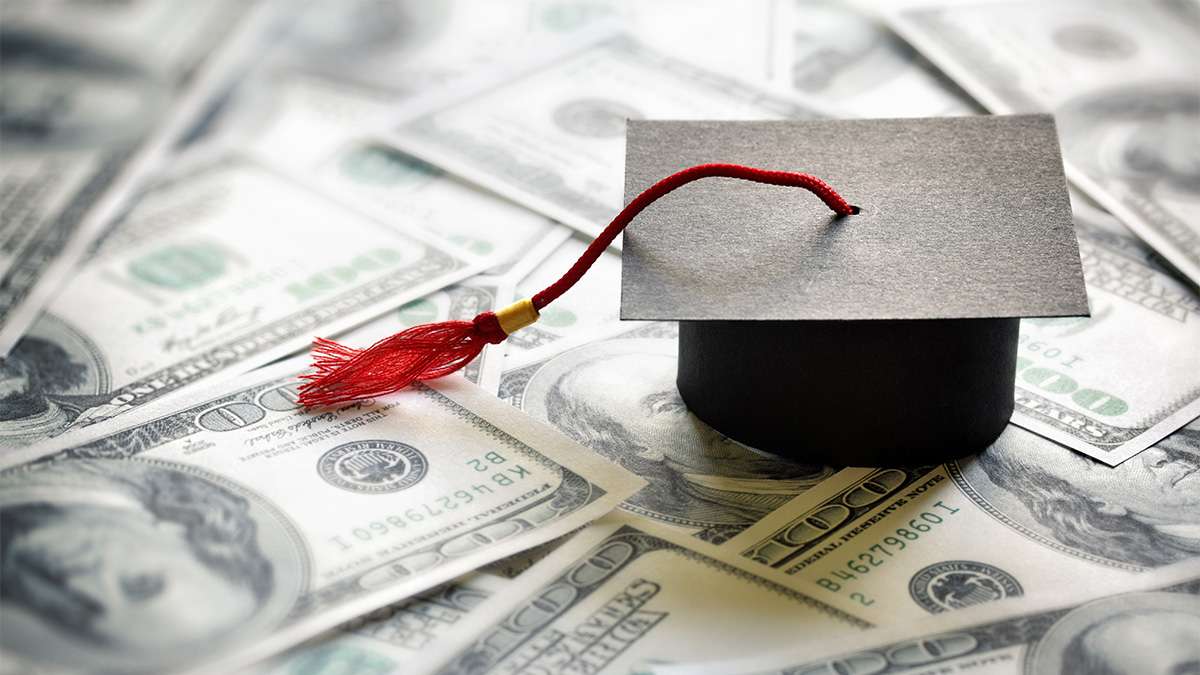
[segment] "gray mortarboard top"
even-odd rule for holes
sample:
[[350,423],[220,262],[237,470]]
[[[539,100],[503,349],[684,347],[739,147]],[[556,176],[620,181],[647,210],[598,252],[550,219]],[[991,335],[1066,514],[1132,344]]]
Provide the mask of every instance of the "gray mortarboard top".
[[1018,318],[1088,315],[1087,299],[1054,121],[1048,114],[922,119],[750,122],[629,121],[626,170],[626,201],[661,178],[691,165],[716,162],[809,173],[826,181],[862,213],[840,218],[808,191],[716,177],[691,183],[658,200],[627,227],[623,250],[622,319],[680,321],[679,391],[694,413],[730,438],[802,461],[847,465],[911,464],[960,456],[990,445],[1012,415]]

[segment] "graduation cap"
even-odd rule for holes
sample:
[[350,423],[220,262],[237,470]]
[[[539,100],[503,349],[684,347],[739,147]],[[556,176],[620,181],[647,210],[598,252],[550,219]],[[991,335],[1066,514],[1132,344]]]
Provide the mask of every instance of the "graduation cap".
[[626,207],[563,278],[532,298],[474,320],[417,326],[360,351],[318,339],[314,372],[301,390],[302,404],[321,405],[381,394],[458,369],[490,344],[537,319],[537,311],[566,291],[627,225],[623,254],[622,319],[679,321],[678,387],[683,400],[698,417],[736,441],[801,461],[846,465],[904,464],[945,460],[985,448],[1001,433],[1012,412],[1019,318],[1087,315],[1087,300],[1054,122],[1047,114],[925,119],[751,122],[629,121],[627,141]]

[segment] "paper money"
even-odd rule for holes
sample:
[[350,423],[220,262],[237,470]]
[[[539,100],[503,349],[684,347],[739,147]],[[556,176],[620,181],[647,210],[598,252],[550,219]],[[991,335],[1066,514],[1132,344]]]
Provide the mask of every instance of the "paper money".
[[716,0],[661,0],[649,3],[624,0],[598,0],[586,2],[564,3],[557,0],[526,0],[524,29],[530,38],[559,37],[604,24],[615,25],[652,49],[708,70],[763,84],[770,82],[775,63],[773,57],[781,47],[772,39],[777,3],[773,0],[747,0],[735,4]]
[[760,15],[768,17],[773,29],[773,66],[771,79],[798,92],[828,101],[858,117],[928,117],[974,114],[981,108],[878,20],[843,3],[826,0],[787,0],[774,3]]
[[550,554],[573,535],[568,534],[483,566],[476,571],[410,599],[372,612],[356,619],[323,636],[295,648],[256,667],[255,672],[264,675],[304,673],[314,675],[369,671],[375,675],[394,673],[413,675],[426,673],[455,654],[464,635],[472,635],[470,626],[464,626],[468,618],[504,615],[518,598],[508,597],[512,581]]
[[[515,333],[505,341],[512,352],[526,351],[549,344],[565,337],[593,335],[600,331],[610,330],[617,326],[619,321],[621,262],[620,256],[606,250],[596,261],[585,276],[564,295],[541,311],[538,322]],[[516,293],[518,297],[529,298],[557,280],[569,270],[587,248],[588,242],[577,236],[563,242],[538,264],[535,270],[517,284]]]
[[406,225],[414,224],[478,255],[488,256],[501,262],[489,270],[490,274],[506,274],[525,254],[559,227],[546,218],[491,194],[483,192],[431,165],[385,145],[369,141],[354,141],[324,159],[316,171],[317,179],[330,190],[370,211],[386,222],[396,219]]
[[1029,596],[1127,583],[1139,573],[1200,555],[1195,515],[1200,507],[1200,423],[1178,431],[1119,467],[1110,467],[1010,424],[994,445],[976,456],[931,468],[846,469],[724,544],[748,559],[784,572],[817,597],[879,625],[918,618],[1009,597]]
[[295,12],[293,24],[262,49],[257,65],[195,136],[254,148],[304,168],[327,157],[337,146],[376,127],[385,114],[412,97],[469,76],[506,53],[527,46],[529,37],[523,17],[511,4],[452,1],[431,3],[408,0],[315,0],[287,5]]
[[[232,375],[285,356],[308,345],[314,336],[334,334],[399,305],[464,278],[488,265],[459,248],[449,248],[414,229],[385,224],[357,212],[258,162],[234,158],[198,166],[146,194],[118,228],[148,233],[131,246],[109,247],[76,274],[0,367],[4,396],[0,401],[0,435],[8,448],[104,421],[207,378]],[[19,452],[0,455],[0,466],[29,459]]]
[[556,343],[514,358],[502,377],[499,396],[537,419],[546,421],[597,453],[618,462],[650,484],[621,507],[627,511],[681,529],[707,542],[719,545],[833,474],[832,468],[788,462],[729,440],[688,412],[675,387],[677,356],[677,328],[674,324],[652,323],[619,328],[619,332]]
[[979,107],[878,20],[842,3],[825,0],[749,0],[733,3],[716,0],[660,0],[651,3],[622,0],[600,0],[571,4],[550,0],[529,0],[527,29],[536,36],[559,34],[602,21],[610,21],[659,52],[732,77],[818,97],[856,115],[923,116],[970,114]]
[[278,17],[269,8],[234,2],[187,4],[156,2],[95,4],[6,2],[3,11],[2,46],[4,103],[0,118],[4,150],[0,165],[0,347],[0,358],[6,355],[87,252],[89,246],[120,211],[134,190],[223,87],[246,63],[261,31]]
[[471,573],[402,602],[371,612],[257,666],[254,671],[262,675],[305,673],[311,675],[369,671],[376,674],[395,673],[418,675],[428,672],[455,654],[464,635],[471,635],[467,619],[479,616],[499,616],[510,609],[516,598],[509,597],[512,581],[550,554],[573,535],[567,534],[486,565]]
[[481,85],[454,103],[435,111],[403,120],[385,138],[395,146],[594,237],[607,224],[623,203],[623,164],[625,120],[629,118],[708,119],[752,119],[807,118],[823,116],[817,105],[776,94],[668,57],[622,35],[588,40],[573,38],[568,48],[545,52],[535,63],[518,66],[508,80]]
[[296,648],[255,668],[253,672],[260,675],[363,673],[382,675],[389,673],[414,674],[413,663],[431,657],[454,632],[461,629],[464,619],[475,612],[486,611],[488,604],[508,583],[504,578],[488,574],[474,573],[400,603],[367,614],[352,621],[327,637]]
[[[434,4],[404,0],[320,0],[307,3],[297,17],[293,29],[276,40],[254,73],[240,87],[218,119],[212,122],[223,136],[264,148],[270,155],[305,163],[318,159],[349,134],[375,127],[386,113],[405,109],[411,99],[426,101],[431,90],[459,84],[535,43],[552,44],[596,24],[616,21],[659,50],[718,71],[767,76],[772,62],[767,53],[773,47],[768,3],[756,2],[745,8],[713,0],[670,0],[653,4],[602,0],[585,4],[535,0],[499,4],[449,0]],[[292,142],[298,136],[307,139],[303,145]]]
[[[473,617],[462,633],[468,636],[466,647],[435,672],[446,675],[458,673],[626,673],[640,663],[712,658],[736,650],[756,651],[805,636],[812,639],[856,632],[867,625],[808,596],[757,575],[740,562],[723,558],[688,537],[629,515],[605,518],[574,537],[520,578],[505,592],[521,599],[503,615]],[[491,623],[480,631],[473,630],[481,622]]]
[[1200,48],[1200,12],[1193,3],[1158,0],[1140,3],[1076,0],[1052,3],[1014,2],[904,8],[890,14],[893,27],[993,112],[1011,113],[1052,110],[1058,121],[1069,178],[1196,283],[1200,283],[1200,174],[1197,169],[1200,105],[1200,63],[1193,56]]
[[211,667],[224,673],[249,659],[263,658],[355,617],[449,581],[482,565],[566,533],[605,513],[643,482],[461,380],[444,380],[434,389],[421,385],[384,400],[310,413],[297,409],[296,395],[303,358],[261,370],[184,401],[174,410],[160,402],[143,423],[0,475],[0,509],[5,535],[0,556],[5,562],[0,641],[5,651],[40,664],[96,670],[162,671],[220,657]]
[[212,48],[214,39],[246,17],[233,2],[221,1],[181,5],[169,0],[139,0],[135,2],[107,3],[74,2],[70,0],[8,0],[0,12],[7,27],[57,38],[126,60],[151,73],[174,77],[184,77],[198,67],[207,50]]
[[[537,0],[496,5],[448,0],[437,4],[375,0],[313,3],[297,18],[297,28],[278,42],[250,86],[241,87],[237,97],[242,136],[283,149],[306,152],[317,138],[344,138],[347,129],[375,124],[387,109],[438,86],[459,82],[534,42],[547,44],[601,23],[616,24],[650,48],[705,69],[765,85],[820,96],[862,116],[878,113],[913,115],[966,114],[977,106],[876,20],[834,2],[756,0],[733,4],[716,0],[662,0],[652,3],[604,0],[583,3]],[[311,142],[301,145],[289,142],[300,134]]]
[[[754,655],[717,663],[661,666],[649,669],[655,675],[799,675],[918,672],[927,673],[973,672],[994,675],[1021,673],[1035,675],[1169,673],[1189,673],[1200,660],[1200,565],[1189,561],[1124,586],[1098,589],[1069,600],[1061,596],[1008,602],[955,615],[878,629],[865,636],[820,643],[805,640],[803,648],[790,647],[769,655]],[[1099,592],[1109,596],[1092,599]]]
[[[1152,261],[1148,250],[1133,239],[1090,223],[1087,208],[1077,204],[1076,228],[1089,298],[1091,318],[1023,320],[1020,329],[1016,380],[1014,422],[1111,465],[1120,464],[1200,414],[1200,297]],[[1153,348],[1144,342],[1152,334]]]

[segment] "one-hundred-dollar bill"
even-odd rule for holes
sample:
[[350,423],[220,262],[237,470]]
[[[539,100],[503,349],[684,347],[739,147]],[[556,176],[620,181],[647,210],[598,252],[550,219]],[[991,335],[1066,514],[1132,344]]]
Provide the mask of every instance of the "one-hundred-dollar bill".
[[793,463],[736,443],[702,422],[687,410],[676,389],[677,326],[669,323],[644,323],[621,326],[604,334],[570,338],[509,358],[501,382],[499,396],[537,419],[544,420],[597,453],[618,462],[650,483],[647,487],[622,505],[623,510],[678,528],[712,544],[721,544],[834,474],[830,467]]
[[[477,276],[409,302],[352,330],[338,336],[338,341],[356,347],[366,347],[381,339],[417,325],[446,321],[471,321],[479,312],[494,311],[513,302],[512,283],[503,277]],[[479,355],[454,375],[465,379],[492,393],[497,391],[504,364],[504,344],[485,346]]]
[[99,424],[207,378],[231,376],[288,355],[309,344],[314,335],[333,335],[390,309],[474,274],[490,263],[459,247],[455,249],[414,227],[402,228],[397,220],[385,223],[349,208],[276,169],[245,158],[227,157],[196,166],[146,192],[118,228],[143,234],[106,247],[74,276],[0,367],[0,434],[7,451],[0,459],[0,467],[30,458],[12,448],[62,433],[106,433],[104,428],[83,432],[78,428]]
[[981,111],[977,103],[876,18],[845,3],[832,0],[783,0],[762,9],[772,26],[772,54],[770,80],[803,94],[828,100],[849,113],[865,117],[910,117],[964,115]]
[[979,109],[972,100],[874,17],[847,4],[830,0],[748,0],[732,3],[721,0],[662,0],[638,3],[619,0],[597,0],[572,6],[552,0],[528,0],[526,31],[535,36],[559,35],[602,20],[613,23],[640,41],[665,54],[737,78],[821,98],[855,115],[929,116],[969,114]]
[[[349,130],[370,128],[414,98],[426,100],[429,90],[455,86],[504,61],[507,56],[538,43],[552,44],[597,24],[618,25],[645,40],[655,48],[689,62],[745,78],[764,80],[772,67],[772,3],[759,1],[734,5],[716,0],[668,0],[656,3],[600,2],[568,4],[544,0],[523,0],[501,4],[454,0],[420,4],[405,0],[342,0],[307,3],[297,14],[294,28],[274,42],[251,77],[247,77],[223,110],[210,124],[219,135],[241,139],[292,161],[308,162],[346,138]],[[302,133],[305,144],[293,142]]]
[[625,121],[630,118],[711,119],[755,119],[812,118],[827,115],[817,104],[774,93],[664,55],[627,36],[601,32],[599,38],[573,38],[567,47],[541,52],[530,62],[514,63],[508,76],[488,81],[461,95],[457,101],[424,114],[407,116],[383,137],[397,147],[594,237],[616,213],[623,202],[623,164]]
[[407,600],[363,615],[340,627],[335,631],[292,649],[254,668],[255,675],[336,675],[346,673],[368,673],[372,675],[394,673],[415,674],[414,663],[439,656],[448,637],[461,628],[465,618],[477,612],[485,612],[509,583],[503,577],[485,573],[472,573]]
[[1166,0],[1132,3],[1119,0],[1073,0],[1051,3],[1018,1],[893,8],[888,15],[894,28],[994,113],[1015,113],[1049,110],[1056,114],[1069,178],[1196,283],[1200,284],[1200,143],[1200,61],[1193,57],[1200,48],[1200,10],[1194,3]]
[[[650,4],[607,0],[565,6],[556,0],[527,0],[498,7],[470,2],[411,3],[400,0],[314,2],[297,16],[295,29],[278,41],[255,74],[240,86],[223,132],[241,137],[274,155],[305,163],[353,129],[376,124],[394,107],[434,87],[455,84],[531,43],[549,43],[601,23],[618,26],[655,50],[706,69],[753,82],[822,97],[858,114],[921,115],[962,114],[976,110],[975,104],[873,18],[844,5],[820,0],[727,2],[719,0],[662,0]],[[294,143],[301,134],[307,142]]]
[[[563,338],[575,336],[593,336],[601,332],[613,330],[619,320],[621,257],[611,251],[606,251],[596,261],[584,276],[565,294],[541,311],[537,322],[512,334],[506,340],[510,353],[521,352],[537,348]],[[529,298],[564,275],[587,248],[588,242],[577,235],[565,240],[537,265],[533,271],[520,280],[516,287],[517,297]]]
[[359,134],[404,100],[470,75],[530,41],[524,14],[510,3],[482,3],[460,0],[426,3],[407,0],[319,0],[288,4],[294,15],[293,24],[262,49],[256,66],[196,134],[207,139],[220,138],[267,149],[268,153],[305,165],[323,157],[342,142]]
[[721,657],[735,650],[753,652],[788,644],[803,635],[812,640],[859,632],[870,624],[755,572],[753,568],[679,532],[636,516],[613,514],[586,528],[520,577],[504,593],[517,600],[504,613],[481,613],[465,621],[458,639],[463,648],[434,672],[445,675],[496,673],[626,673],[640,664]]
[[429,164],[386,145],[368,140],[358,140],[346,144],[318,163],[314,173],[323,186],[387,220],[398,219],[403,223],[413,223],[476,254],[490,257],[501,262],[487,272],[496,275],[506,274],[531,250],[561,227],[543,216],[466,183]]
[[513,599],[507,597],[512,582],[560,546],[570,535],[563,536],[489,564],[471,573],[409,599],[363,615],[326,634],[294,648],[256,667],[254,671],[257,675],[336,675],[365,672],[375,675],[399,674],[414,675],[425,673],[454,654],[457,645],[454,636],[463,634],[465,619],[479,614],[498,616],[511,609]]
[[1148,249],[1128,235],[1119,234],[1101,224],[1107,216],[1100,216],[1076,199],[1076,229],[1091,308],[1091,318],[1023,320],[1021,324],[1016,379],[1014,422],[1111,465],[1119,464],[1200,415],[1200,296],[1154,262]]
[[1142,572],[1200,556],[1200,535],[1195,518],[1200,509],[1200,423],[1174,433],[1134,458],[1113,468],[1011,424],[992,447],[969,458],[931,467],[847,469],[793,501],[724,545],[757,564],[777,569],[796,579],[797,587],[882,626],[1010,597],[1033,597],[1058,591],[1080,591],[1127,583]]
[[296,399],[304,357],[256,371],[172,405],[160,401],[139,424],[0,474],[0,516],[3,520],[4,585],[0,600],[0,644],[8,657],[81,670],[157,672],[205,663],[218,673],[270,655],[363,614],[454,579],[484,564],[563,535],[602,515],[644,482],[458,378],[417,386],[388,398],[313,412],[300,409]]
[[0,34],[4,103],[0,126],[4,149],[0,164],[0,346],[0,357],[6,356],[53,295],[74,272],[91,244],[123,209],[136,188],[160,162],[183,133],[251,59],[261,34],[280,17],[274,6],[235,2],[183,3],[146,1],[139,3],[4,3]]
[[665,665],[647,669],[654,675],[807,675],[971,672],[986,675],[1026,674],[1031,675],[1190,673],[1200,661],[1200,563],[1184,562],[1125,585],[1091,589],[1075,597],[1059,595],[1002,602],[952,615],[880,628],[864,635],[823,642],[810,641],[766,655],[750,655],[714,663]]

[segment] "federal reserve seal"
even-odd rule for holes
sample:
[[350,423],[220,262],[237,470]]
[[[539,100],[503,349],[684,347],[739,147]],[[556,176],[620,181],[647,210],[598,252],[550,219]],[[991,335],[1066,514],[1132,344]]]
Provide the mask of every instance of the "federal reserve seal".
[[425,456],[415,448],[407,444],[386,440],[363,440],[340,445],[324,453],[318,461],[318,474],[333,486],[352,492],[371,493],[387,493],[400,491],[415,485],[426,475],[428,466]]
[[940,562],[921,569],[910,581],[909,587],[910,595],[917,604],[932,614],[1006,598],[1024,595],[1022,587],[1012,575],[996,567],[979,562],[958,560]]

